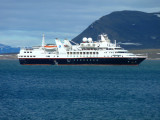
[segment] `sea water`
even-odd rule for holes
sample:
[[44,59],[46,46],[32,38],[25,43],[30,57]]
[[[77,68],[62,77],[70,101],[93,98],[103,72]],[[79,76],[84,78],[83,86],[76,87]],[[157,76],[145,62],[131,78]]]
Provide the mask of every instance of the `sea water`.
[[0,120],[160,120],[160,61],[156,60],[146,60],[138,66],[51,66],[24,66],[19,64],[17,60],[0,60]]

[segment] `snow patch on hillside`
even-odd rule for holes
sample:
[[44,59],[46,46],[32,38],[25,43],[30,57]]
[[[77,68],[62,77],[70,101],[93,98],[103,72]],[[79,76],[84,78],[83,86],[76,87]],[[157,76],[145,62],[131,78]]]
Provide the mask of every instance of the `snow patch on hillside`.
[[160,14],[154,14],[158,17],[160,17]]
[[138,46],[143,44],[137,43],[128,43],[130,42],[126,43],[119,42],[118,44],[121,45],[133,45]]

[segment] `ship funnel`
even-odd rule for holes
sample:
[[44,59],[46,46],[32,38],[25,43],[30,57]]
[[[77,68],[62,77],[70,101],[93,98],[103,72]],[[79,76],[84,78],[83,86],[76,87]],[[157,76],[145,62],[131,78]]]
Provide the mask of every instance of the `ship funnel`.
[[103,34],[99,36],[101,36],[101,41],[103,42],[107,41],[105,40],[105,36]]
[[42,44],[42,46],[45,46],[45,37],[43,33]]
[[101,36],[101,42],[106,42],[110,43],[110,39],[108,38],[107,34],[103,34],[99,36]]

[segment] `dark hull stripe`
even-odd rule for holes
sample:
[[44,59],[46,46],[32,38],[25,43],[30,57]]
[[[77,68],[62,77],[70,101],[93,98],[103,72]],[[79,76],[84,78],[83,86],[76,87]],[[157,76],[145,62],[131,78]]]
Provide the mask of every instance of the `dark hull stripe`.
[[[118,58],[118,59],[125,58],[133,58],[134,60],[134,57],[82,57],[78,58],[18,58],[21,59],[97,59],[101,58],[104,59],[109,58],[107,59],[111,58],[109,59]],[[145,58],[143,57],[137,57],[140,58]]]
[[145,58],[88,58],[74,59],[76,58],[72,59],[53,59],[47,58],[49,59],[19,59],[20,64],[25,65],[137,65],[141,63]]
[[[99,66],[103,66],[108,65],[108,66],[117,65],[126,65],[137,66],[139,64],[59,64],[57,65],[62,65],[63,66],[67,65],[80,66],[78,65],[82,66],[80,65],[85,66],[95,66],[95,65]],[[21,64],[24,65],[53,65],[51,64]]]
[[53,65],[51,64],[21,64],[24,65]]
[[75,65],[78,66],[79,65],[86,66],[84,65],[89,66],[87,65],[94,66],[92,65],[96,66],[95,65],[99,66],[103,66],[104,65],[105,66],[106,65],[110,66],[115,65],[130,65],[137,66],[139,64],[57,64],[60,65]]

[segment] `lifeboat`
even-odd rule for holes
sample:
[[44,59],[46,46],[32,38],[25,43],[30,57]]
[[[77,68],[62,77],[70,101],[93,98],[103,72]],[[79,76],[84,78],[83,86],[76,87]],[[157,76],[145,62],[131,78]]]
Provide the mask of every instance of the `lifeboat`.
[[57,48],[57,46],[55,45],[45,45],[44,48],[48,50],[52,50]]

